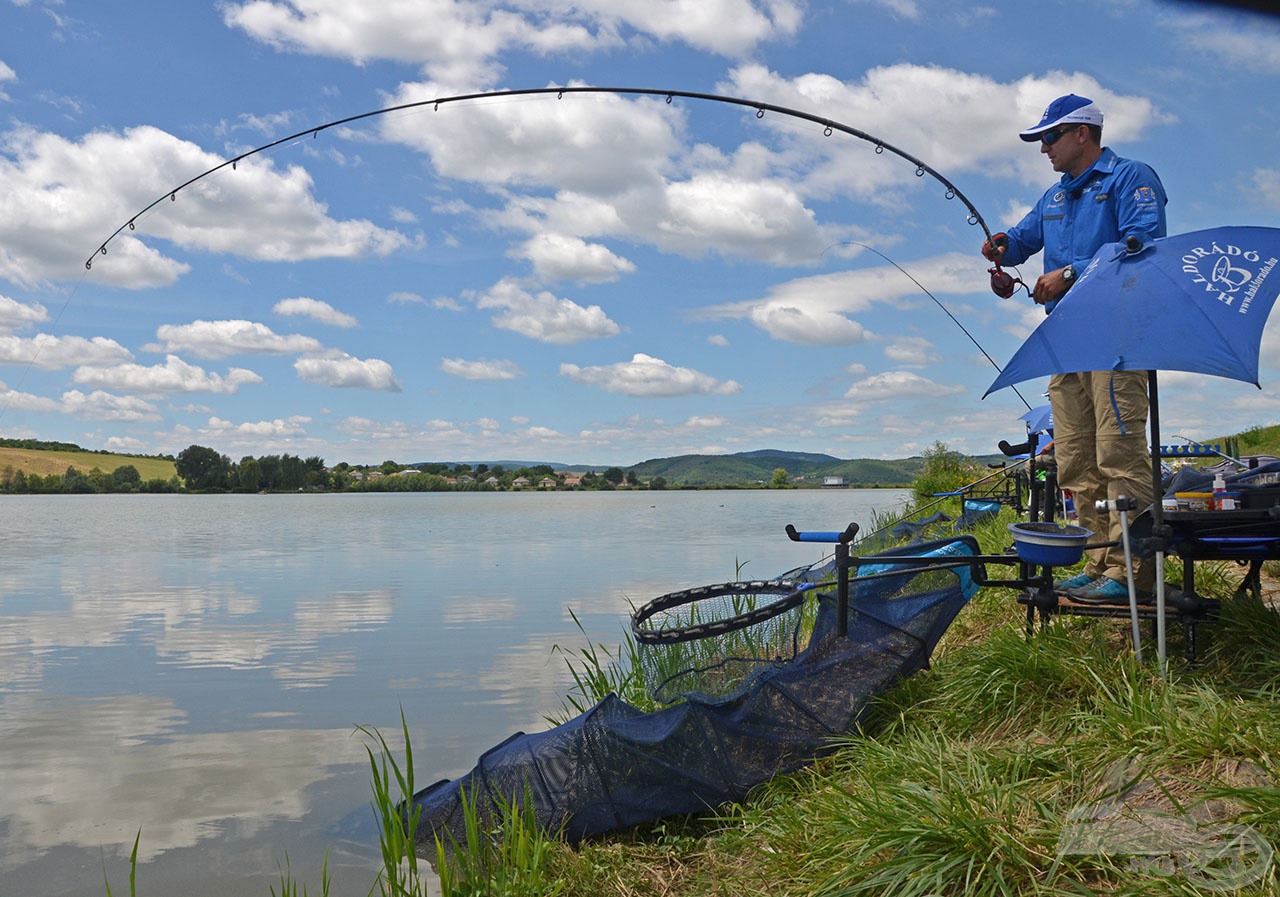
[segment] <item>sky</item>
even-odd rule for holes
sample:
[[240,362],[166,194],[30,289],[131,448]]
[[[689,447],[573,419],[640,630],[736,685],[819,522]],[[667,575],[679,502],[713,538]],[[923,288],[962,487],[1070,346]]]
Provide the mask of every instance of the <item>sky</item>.
[[[1161,0],[984,3],[965,0],[370,0],[0,1],[0,434],[131,453],[176,453],[194,442],[238,458],[284,452],[352,463],[511,459],[622,466],[661,456],[780,449],[855,458],[907,458],[940,440],[961,452],[992,453],[998,440],[1020,441],[1025,404],[1009,389],[981,398],[1002,364],[1044,316],[1027,297],[1002,300],[989,292],[980,229],[937,181],[868,142],[787,116],[702,100],[608,94],[486,99],[387,113],[284,143],[168,195],[219,162],[297,132],[392,105],[470,93],[579,85],[712,93],[792,108],[853,127],[916,156],[956,185],[994,232],[1013,225],[1057,177],[1037,146],[1017,138],[1060,93],[1090,96],[1105,112],[1104,144],[1155,167],[1167,190],[1171,234],[1224,225],[1274,225],[1280,217],[1280,18],[1220,6]],[[1230,380],[1171,372],[1161,376],[1161,427],[1171,443],[1280,422],[1280,314],[1264,336],[1260,389]],[[1031,406],[1043,404],[1044,380],[1019,388]],[[1040,257],[1020,269],[1033,283]]]

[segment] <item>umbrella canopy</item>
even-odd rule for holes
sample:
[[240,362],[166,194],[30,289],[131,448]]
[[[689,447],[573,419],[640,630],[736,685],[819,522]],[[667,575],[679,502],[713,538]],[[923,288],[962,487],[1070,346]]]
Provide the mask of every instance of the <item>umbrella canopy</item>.
[[1032,409],[1020,416],[1019,419],[1025,422],[1030,435],[1053,430],[1053,423],[1051,406],[1046,404]]
[[1172,236],[1129,248],[1123,243],[1108,244],[1100,249],[1072,289],[1023,344],[984,394],[1033,378],[1058,373],[1106,370],[1180,370],[1231,378],[1258,385],[1258,366],[1262,331],[1280,290],[1280,229],[1261,227],[1223,227]]

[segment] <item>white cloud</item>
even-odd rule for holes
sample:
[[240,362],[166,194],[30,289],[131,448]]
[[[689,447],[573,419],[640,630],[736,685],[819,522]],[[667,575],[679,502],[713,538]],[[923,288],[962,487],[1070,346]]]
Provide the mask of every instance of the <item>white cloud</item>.
[[727,419],[719,416],[694,416],[689,418],[685,421],[683,426],[695,429],[701,429],[722,427],[727,424]]
[[885,356],[892,361],[902,364],[917,366],[922,366],[939,362],[942,358],[937,354],[933,343],[923,337],[898,337],[884,349]]
[[278,301],[273,308],[274,313],[286,316],[303,316],[310,317],[320,322],[343,328],[357,327],[357,320],[353,316],[339,311],[326,302],[307,297],[297,297]]
[[11,67],[2,61],[0,61],[0,101],[8,101],[9,97],[5,91],[4,87],[6,83],[18,80],[16,73]]
[[415,293],[406,291],[395,291],[387,295],[387,301],[394,304],[426,304],[426,300],[421,296]]
[[867,5],[881,6],[896,16],[913,21],[919,21],[921,17],[919,6],[914,0],[852,0],[852,2]]
[[276,48],[347,59],[362,64],[373,59],[387,59],[419,65],[436,76],[467,86],[493,78],[501,68],[497,60],[505,53],[523,51],[543,55],[589,51],[616,46],[628,37],[627,29],[664,42],[682,42],[701,50],[732,56],[747,55],[761,42],[794,34],[802,21],[801,6],[794,0],[585,0],[572,4],[541,2],[468,2],[436,0],[426,9],[420,0],[381,0],[374,15],[367,7],[334,0],[247,0],[222,7],[224,22]]
[[598,306],[583,307],[566,298],[558,298],[549,292],[529,293],[510,278],[505,278],[487,291],[474,297],[473,301],[478,308],[503,310],[492,319],[492,323],[497,327],[515,332],[535,340],[561,345],[568,345],[591,339],[611,337],[621,332],[621,328]]
[[[541,278],[597,282],[614,279],[632,264],[598,243],[604,236],[624,239],[695,259],[711,253],[789,264],[810,263],[824,247],[843,238],[848,231],[820,224],[797,187],[775,172],[774,158],[759,145],[747,144],[728,157],[709,147],[685,148],[687,109],[655,98],[592,94],[522,103],[480,101],[464,106],[445,106],[427,116],[405,116],[380,120],[383,136],[430,154],[433,166],[445,176],[484,184],[506,205],[499,211],[479,214],[489,226],[528,233],[530,239],[513,254],[531,259]],[[391,103],[416,102],[440,94],[436,84],[402,84]],[[554,196],[518,194],[516,187],[552,188]],[[459,207],[458,212],[478,214],[470,207]]]
[[[1049,99],[1070,92],[1092,97],[1105,112],[1108,138],[1122,143],[1136,139],[1152,125],[1171,120],[1143,96],[1121,94],[1103,87],[1093,76],[1078,72],[1050,71],[1042,75],[1028,75],[1010,82],[941,66],[901,63],[869,69],[858,81],[843,81],[831,75],[812,73],[786,78],[758,64],[745,64],[733,70],[718,91],[808,111],[820,110],[825,118],[848,124],[911,152],[954,178],[954,172],[989,171],[996,165],[1032,185],[1044,183],[1044,161],[1017,137],[1017,132],[1038,120]],[[838,134],[826,139],[820,127],[795,129],[788,123],[780,134],[794,152],[806,154],[821,163],[806,179],[805,187],[809,194],[838,193],[878,198],[886,186],[913,181],[913,166],[888,155],[869,163],[866,142]],[[766,115],[762,122],[767,127],[783,127],[782,117]],[[956,218],[963,221],[964,209],[957,203]]]
[[560,367],[560,374],[580,383],[598,386],[609,392],[638,397],[666,397],[692,395],[725,395],[739,392],[742,386],[734,380],[721,381],[707,374],[688,368],[673,366],[661,359],[638,353],[628,362],[621,362],[606,366],[582,367],[564,362]]
[[26,304],[0,294],[0,330],[9,330],[22,328],[31,324],[46,322],[49,318],[47,309],[40,303]]
[[513,380],[523,373],[515,363],[509,360],[497,360],[479,359],[470,361],[459,358],[443,358],[440,367],[443,372],[464,379],[498,381]]
[[116,395],[99,390],[86,394],[75,389],[62,394],[62,407],[67,413],[86,418],[122,422],[158,421],[162,418],[157,408],[150,403],[137,397]]
[[1269,168],[1256,169],[1252,176],[1253,188],[1249,195],[1256,201],[1261,200],[1266,206],[1276,209],[1280,209],[1280,170]]
[[[429,154],[436,169],[444,176],[493,185],[553,186],[589,195],[616,194],[661,182],[659,171],[679,148],[682,112],[653,97],[628,100],[609,94],[549,98],[526,103],[479,101],[463,105],[446,105],[426,116],[387,116],[378,120],[383,136]],[[417,102],[441,96],[443,89],[435,83],[404,83],[388,101],[388,106]]]
[[132,359],[132,353],[114,340],[104,337],[85,338],[76,336],[59,337],[46,334],[39,334],[31,338],[22,338],[10,335],[0,335],[0,364],[28,365],[45,370],[53,370],[84,365],[107,365]]
[[264,354],[273,355],[323,352],[323,345],[313,338],[299,334],[279,335],[263,324],[244,320],[231,320],[213,321],[198,320],[186,325],[161,325],[157,330],[157,336],[167,353],[188,352],[198,357],[214,359],[241,354]]
[[[762,298],[704,308],[692,316],[700,319],[745,318],[776,339],[813,345],[846,345],[868,340],[873,336],[860,323],[845,316],[865,312],[879,304],[901,304],[902,299],[920,294],[920,287],[891,264],[874,267],[798,278],[773,285]],[[934,294],[971,293],[986,275],[980,258],[951,253],[932,258],[906,262],[902,267]]]
[[262,382],[262,377],[252,371],[241,368],[231,368],[225,377],[183,361],[175,355],[169,355],[163,365],[148,366],[132,363],[104,366],[82,366],[77,369],[72,378],[75,383],[90,387],[140,393],[175,392],[209,392],[219,394],[234,394],[244,385]]
[[238,436],[259,437],[284,437],[306,435],[305,425],[312,422],[312,418],[305,416],[293,416],[289,418],[236,424],[212,415],[201,432],[209,434],[223,435],[230,434]]
[[[7,186],[0,199],[0,276],[25,286],[53,279],[78,279],[84,272],[83,261],[127,219],[173,187],[222,162],[219,157],[155,127],[141,126],[121,132],[95,131],[76,141],[25,127],[7,134],[0,157],[0,181]],[[407,242],[401,234],[377,228],[367,221],[339,221],[328,217],[326,207],[313,197],[311,177],[298,165],[279,171],[266,159],[255,159],[200,182],[138,219],[138,231],[125,229],[110,244],[108,255],[94,254],[91,277],[100,283],[137,288],[171,284],[189,268],[138,239],[142,232],[187,247],[263,260],[280,261],[387,254]],[[68,249],[83,246],[83,254]]]
[[6,384],[0,382],[0,406],[6,410],[45,413],[56,413],[64,409],[56,400],[27,393],[18,392],[8,388]]
[[600,243],[589,243],[578,237],[552,233],[534,235],[512,254],[530,260],[540,280],[544,282],[570,281],[578,283],[603,283],[615,281],[623,274],[635,272],[635,264],[617,255]]
[[1214,56],[1217,62],[1230,68],[1268,73],[1280,73],[1280,25],[1274,20],[1255,15],[1225,15],[1220,11],[1212,14],[1171,16],[1162,17],[1161,21],[1180,35],[1186,52]]
[[720,347],[726,347],[730,345],[730,342],[727,337],[722,334],[714,334],[707,337],[707,342],[708,344]]
[[937,383],[912,372],[904,371],[894,371],[876,375],[854,383],[845,394],[845,398],[855,399],[861,402],[869,402],[908,398],[933,398],[962,393],[966,391],[964,387],[957,385],[948,386]]
[[129,453],[141,453],[148,445],[136,437],[113,436],[106,439],[104,446],[107,449],[114,452]]
[[773,0],[769,2],[750,2],[746,0],[587,0],[582,6],[603,17],[612,17],[630,26],[665,41],[679,40],[697,48],[730,56],[746,55],[760,42],[796,33],[802,21],[802,5],[792,0]]
[[337,388],[353,388],[380,391],[400,392],[401,387],[390,364],[380,358],[360,359],[340,351],[332,350],[324,354],[303,356],[295,361],[294,367],[300,379]]
[[762,262],[788,264],[812,261],[837,235],[817,223],[816,217],[793,187],[781,181],[717,172],[705,172],[668,186],[664,193],[665,208],[655,224],[653,234],[644,234],[663,250],[694,257],[713,251],[749,257]]
[[848,345],[863,342],[868,338],[868,333],[861,325],[835,312],[807,309],[790,306],[766,306],[753,311],[750,320],[775,339],[810,345]]

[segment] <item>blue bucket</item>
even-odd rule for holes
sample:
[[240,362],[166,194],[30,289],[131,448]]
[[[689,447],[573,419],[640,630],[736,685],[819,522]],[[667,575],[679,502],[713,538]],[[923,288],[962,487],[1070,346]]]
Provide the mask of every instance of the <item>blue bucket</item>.
[[1019,559],[1027,563],[1044,566],[1069,566],[1079,561],[1083,555],[1084,546],[1094,532],[1078,526],[1041,522],[1008,524],[1008,529],[1013,535],[1015,546]]

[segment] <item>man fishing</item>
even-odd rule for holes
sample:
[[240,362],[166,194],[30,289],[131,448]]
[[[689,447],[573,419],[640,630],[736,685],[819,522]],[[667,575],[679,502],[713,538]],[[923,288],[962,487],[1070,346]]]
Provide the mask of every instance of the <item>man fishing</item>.
[[[1101,246],[1135,237],[1144,242],[1166,235],[1166,194],[1157,173],[1144,163],[1122,158],[1101,144],[1103,113],[1090,99],[1069,93],[1050,102],[1038,124],[1019,133],[1023,141],[1036,142],[1061,177],[1017,225],[983,243],[982,256],[1001,265],[1019,265],[1040,250],[1044,250],[1044,273],[1036,280],[1032,298],[1050,314]],[[1054,423],[1054,446],[1059,485],[1072,491],[1080,525],[1118,544],[1122,536],[1119,516],[1097,511],[1094,502],[1128,496],[1142,509],[1153,499],[1145,430],[1148,410],[1147,372],[1126,370],[1057,374],[1050,379],[1049,394]],[[1128,599],[1127,574],[1123,551],[1118,546],[1092,550],[1083,572],[1055,585],[1056,590],[1087,603],[1125,603]],[[1155,568],[1150,559],[1135,559],[1135,583],[1140,601],[1151,601]]]

